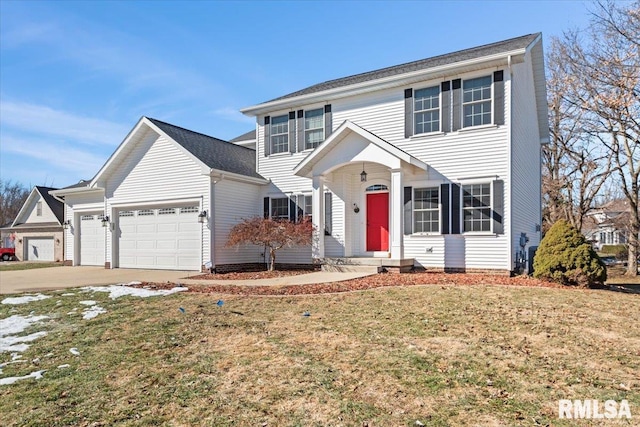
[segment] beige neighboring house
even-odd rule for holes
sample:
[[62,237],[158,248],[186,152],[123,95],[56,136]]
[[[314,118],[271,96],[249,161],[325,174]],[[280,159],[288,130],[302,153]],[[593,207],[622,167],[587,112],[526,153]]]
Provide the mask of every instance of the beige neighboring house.
[[7,230],[12,234],[15,247],[16,256],[19,260],[42,261],[62,261],[64,257],[63,226],[64,204],[48,193],[56,188],[35,186],[28,197],[12,224]]

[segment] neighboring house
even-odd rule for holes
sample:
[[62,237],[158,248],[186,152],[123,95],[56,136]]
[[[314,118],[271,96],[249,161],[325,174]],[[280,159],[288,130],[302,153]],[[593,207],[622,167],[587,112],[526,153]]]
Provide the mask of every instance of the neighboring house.
[[[263,248],[247,247],[236,250],[224,247],[229,229],[242,218],[257,215],[293,220],[310,215],[317,231],[313,247],[282,250],[277,259],[283,264],[338,263],[368,263],[404,270],[414,267],[452,271],[513,271],[521,241],[536,247],[540,238],[541,208],[540,181],[540,149],[548,140],[546,95],[541,34],[534,34],[323,83],[241,110],[257,120],[256,130],[234,139],[232,144],[149,118],[142,118],[91,182],[85,187],[59,190],[53,193],[65,200],[70,228],[67,235],[67,258],[75,265],[96,264],[112,267],[179,268],[196,270],[205,264],[221,270],[235,265],[264,262]],[[200,227],[198,216],[206,222]]]
[[12,224],[6,230],[11,233],[15,249],[16,257],[20,260],[51,261],[62,261],[64,257],[63,232],[63,214],[64,204],[50,195],[49,191],[55,191],[55,188],[35,186],[32,190]]
[[596,250],[601,250],[604,245],[613,245],[626,244],[628,240],[628,230],[626,227],[629,222],[629,217],[631,209],[627,201],[623,199],[618,199],[605,204],[595,209],[588,213],[583,230],[585,236],[592,244]]

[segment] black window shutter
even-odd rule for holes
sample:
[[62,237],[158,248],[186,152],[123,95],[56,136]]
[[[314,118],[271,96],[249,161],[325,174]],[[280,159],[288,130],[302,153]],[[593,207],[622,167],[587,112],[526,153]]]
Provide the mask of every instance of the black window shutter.
[[504,181],[500,180],[495,180],[497,181],[493,181],[493,203],[492,210],[493,228],[493,232],[497,234],[504,234]]
[[270,154],[270,116],[265,116],[264,121],[264,152],[265,156],[269,156]]
[[412,187],[404,187],[404,234],[407,235],[412,234]]
[[502,70],[494,72],[493,78],[494,84],[494,124],[499,125],[503,125],[505,121],[505,104],[504,81],[504,74]]
[[324,231],[327,236],[332,234],[332,193],[325,193],[324,198],[325,196],[325,204],[324,208],[325,212],[325,229]]
[[462,126],[462,107],[461,103],[462,95],[461,83],[461,79],[452,80],[452,105],[453,115],[452,113],[453,121],[453,125],[452,130],[455,131],[459,130]]
[[450,184],[441,184],[440,189],[441,213],[440,211],[442,228],[442,234],[450,234],[450,226],[449,222],[450,214],[450,196],[449,198],[450,190]]
[[264,197],[263,202],[263,214],[264,218],[269,218],[270,216],[270,198],[268,197]]
[[297,212],[296,205],[295,196],[292,196],[289,200],[289,220],[292,222],[296,222],[297,216]]
[[441,130],[446,133],[451,131],[451,100],[450,81],[446,81],[441,83],[441,87],[442,119],[442,126]]
[[410,89],[405,89],[404,93],[405,125],[405,138],[410,138],[413,134],[413,91],[410,87]]
[[298,110],[297,113],[297,151],[300,152],[304,151],[305,147],[304,128],[304,110]]
[[295,141],[296,135],[295,127],[296,123],[295,116],[295,111],[290,111],[289,114],[288,126],[289,128],[288,136],[289,148],[290,153],[295,153],[296,149],[296,145]]
[[461,200],[460,196],[461,188],[459,184],[451,184],[451,234],[460,234],[461,232],[460,222],[461,212],[461,205],[460,207]]
[[332,108],[331,104],[328,104],[324,106],[324,125],[325,123],[324,139],[326,140],[332,132]]

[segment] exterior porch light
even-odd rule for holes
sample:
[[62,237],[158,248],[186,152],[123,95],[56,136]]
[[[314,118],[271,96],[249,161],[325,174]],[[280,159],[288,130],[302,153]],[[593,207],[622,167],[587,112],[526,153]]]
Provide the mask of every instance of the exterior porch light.
[[203,211],[202,210],[198,216],[198,222],[202,224],[206,222],[207,216],[207,212],[208,211],[204,210]]
[[69,229],[70,225],[71,225],[70,220],[65,220],[62,225],[65,230]]
[[361,182],[366,182],[367,180],[367,174],[364,168],[364,162],[363,164],[363,169],[361,173],[360,174]]
[[102,227],[108,227],[110,220],[109,216],[104,216],[102,220],[101,221]]
[[357,213],[355,214],[359,213],[360,209],[356,203],[353,204],[354,208],[353,209],[354,213]]

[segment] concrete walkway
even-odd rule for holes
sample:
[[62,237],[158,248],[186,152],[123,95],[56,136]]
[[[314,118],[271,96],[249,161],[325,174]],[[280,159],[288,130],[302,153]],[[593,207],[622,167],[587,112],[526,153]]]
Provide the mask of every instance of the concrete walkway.
[[122,269],[105,269],[101,267],[52,267],[35,269],[14,271],[0,271],[0,294],[10,294],[23,292],[48,291],[76,287],[128,283],[133,281],[167,283],[180,283],[184,285],[195,284],[239,285],[250,286],[276,286],[324,283],[340,281],[366,276],[371,273],[351,272],[319,272],[268,279],[244,280],[197,280],[188,278],[201,273],[190,271]]

